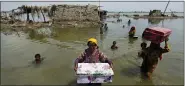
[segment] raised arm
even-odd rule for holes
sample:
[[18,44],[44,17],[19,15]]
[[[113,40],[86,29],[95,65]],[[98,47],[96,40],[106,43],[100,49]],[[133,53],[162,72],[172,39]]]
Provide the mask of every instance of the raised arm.
[[162,53],[166,53],[170,51],[170,49],[168,43],[167,44],[168,39],[165,40],[165,46],[163,50],[162,48]]

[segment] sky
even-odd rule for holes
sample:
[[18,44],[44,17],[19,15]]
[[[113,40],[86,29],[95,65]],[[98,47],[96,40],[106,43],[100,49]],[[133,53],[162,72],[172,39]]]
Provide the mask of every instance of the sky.
[[[101,9],[111,11],[116,11],[116,12],[120,11],[124,11],[128,12],[133,11],[149,11],[155,9],[161,10],[163,12],[168,2],[162,2],[159,0],[142,0],[147,2],[139,2],[140,0],[128,0],[127,1],[127,2],[113,2],[115,0],[100,0],[100,3],[97,0],[62,0],[62,2],[58,0],[47,2],[46,0],[42,0],[45,2],[39,2],[37,0],[33,0],[28,2],[25,2],[29,0],[25,0],[24,2],[20,2],[22,1],[16,2],[11,2],[16,0],[12,0],[8,2],[1,2],[1,11],[9,11],[18,7],[18,6],[25,5],[30,5],[35,6],[33,5],[42,6],[47,6],[53,4],[73,4],[88,5],[86,4],[98,5],[102,6]],[[184,12],[184,4],[185,2],[174,2],[175,1],[184,1],[182,0],[169,0],[173,2],[170,2],[166,11],[169,12],[171,11]],[[102,2],[104,1],[113,1],[111,2]],[[118,0],[121,1],[126,1],[127,0],[123,0]],[[91,2],[93,1],[97,1],[98,2]],[[167,0],[162,0],[164,1],[169,1]],[[79,1],[83,1],[84,2],[79,2]],[[138,2],[134,2],[132,1],[136,1]],[[156,2],[151,2],[153,1],[156,1]],[[129,2],[128,1],[131,1],[133,2]],[[157,2],[158,1],[160,1],[161,2]],[[1,0],[4,1],[6,0]],[[35,1],[36,1],[38,2],[34,2]],[[77,1],[75,2],[72,1]],[[69,1],[71,1],[70,3]]]

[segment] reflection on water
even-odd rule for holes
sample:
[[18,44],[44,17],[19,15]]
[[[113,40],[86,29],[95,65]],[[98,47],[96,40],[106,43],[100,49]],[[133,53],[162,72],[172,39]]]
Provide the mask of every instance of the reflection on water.
[[164,19],[161,19],[149,18],[148,21],[148,23],[154,24],[158,24]]
[[140,19],[136,17],[132,19],[137,20]]
[[[183,61],[184,60],[183,55],[184,55],[183,48],[184,41],[183,40],[183,19],[164,20],[163,26],[172,30],[169,42],[171,46],[172,50],[168,53],[163,55],[164,59],[160,61],[157,68],[154,73],[154,78],[150,81],[142,80],[140,72],[141,59],[137,59],[137,53],[140,49],[140,44],[143,40],[141,38],[142,33],[147,26],[154,25],[148,23],[149,19],[139,19],[137,20],[131,19],[131,26],[125,26],[125,29],[123,29],[123,25],[127,25],[129,18],[125,17],[120,17],[123,21],[120,23],[115,23],[107,22],[108,26],[108,30],[101,34],[99,28],[69,28],[51,27],[47,27],[35,29],[23,29],[21,28],[13,30],[14,29],[9,29],[1,31],[1,53],[2,51],[1,60],[1,80],[2,84],[25,84],[42,85],[46,84],[53,85],[59,85],[76,84],[75,81],[76,81],[75,74],[73,70],[73,66],[74,60],[87,47],[86,45],[87,39],[91,37],[95,37],[98,41],[99,46],[100,50],[104,52],[108,57],[113,60],[114,65],[114,69],[115,75],[113,79],[113,83],[109,83],[112,85],[164,85],[163,83],[170,85],[182,85],[184,80],[183,73],[184,68]],[[42,64],[38,67],[30,66],[29,62],[33,60],[36,53],[40,53],[42,56],[47,57]],[[133,39],[128,37],[128,32],[133,24],[136,28],[136,34],[138,37],[138,39]],[[118,50],[114,51],[110,49],[113,41],[117,41]],[[107,18],[107,21],[116,21],[116,18]],[[160,23],[156,26],[162,26],[162,22],[157,21]],[[147,42],[148,45],[151,42]],[[165,45],[162,43],[162,47]]]
[[30,32],[29,30],[29,38],[33,40],[34,39],[38,40],[42,40],[46,37],[44,35],[40,34],[38,34],[35,30],[31,30]]
[[130,45],[131,44],[135,43],[134,42],[135,40],[136,42],[137,38],[128,37]]

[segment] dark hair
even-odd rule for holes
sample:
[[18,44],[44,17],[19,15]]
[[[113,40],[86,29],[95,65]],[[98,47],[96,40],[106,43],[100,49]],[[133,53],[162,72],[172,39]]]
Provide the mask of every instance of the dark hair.
[[90,43],[97,45],[91,41],[90,40],[87,44],[88,47]]
[[132,28],[131,26],[131,30],[135,30],[135,29],[134,25]]
[[41,57],[40,54],[35,54],[35,57],[38,57],[36,56]]
[[133,25],[130,30],[131,31],[135,30],[135,27]]
[[113,41],[113,44],[117,42],[115,41]]
[[142,46],[146,47],[147,45],[144,41],[142,44],[141,42],[141,47],[144,47]]

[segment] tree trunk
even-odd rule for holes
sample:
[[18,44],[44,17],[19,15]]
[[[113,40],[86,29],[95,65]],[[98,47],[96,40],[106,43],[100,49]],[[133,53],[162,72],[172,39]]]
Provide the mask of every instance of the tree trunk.
[[46,22],[44,14],[42,10],[41,11],[42,15],[44,19],[44,22]]
[[32,17],[34,23],[35,22],[34,17],[33,13],[32,15],[31,13]]
[[24,22],[23,13],[22,12],[24,11],[21,10],[20,16],[23,20]]
[[29,13],[27,11],[27,21],[31,20],[29,18]]

